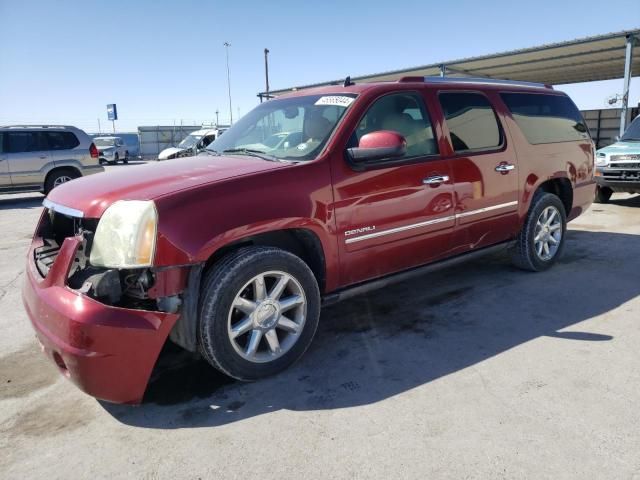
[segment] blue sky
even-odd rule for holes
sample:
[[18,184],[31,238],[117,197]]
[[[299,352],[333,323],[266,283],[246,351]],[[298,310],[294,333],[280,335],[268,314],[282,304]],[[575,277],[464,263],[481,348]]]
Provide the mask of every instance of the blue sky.
[[[117,103],[120,119],[116,126],[120,131],[135,130],[136,126],[211,121],[219,108],[221,121],[228,119],[224,41],[231,42],[230,55],[233,114],[245,113],[257,104],[256,92],[264,90],[263,48],[270,48],[270,81],[272,89],[365,74],[514,49],[640,27],[640,7],[637,0],[597,1],[539,0],[531,4],[511,1],[346,1],[188,1],[85,1],[0,0],[0,124],[23,122],[49,122],[73,124],[88,131],[96,131],[98,117],[106,129],[106,103]],[[622,80],[560,87],[572,96],[580,108],[604,108],[606,96],[622,91]],[[640,101],[640,78],[632,81],[631,105]]]

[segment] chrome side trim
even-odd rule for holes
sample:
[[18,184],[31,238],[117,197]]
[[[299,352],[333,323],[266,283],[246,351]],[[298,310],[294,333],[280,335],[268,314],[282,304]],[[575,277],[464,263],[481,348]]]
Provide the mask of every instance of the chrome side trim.
[[460,218],[478,214],[499,209],[505,208],[518,205],[518,201],[514,201],[505,203],[479,209],[460,213],[456,214],[456,217]]
[[505,203],[470,211],[422,222],[380,231],[356,237],[351,237],[346,239],[344,243],[348,244],[388,235],[394,234],[410,230],[440,223],[455,219],[469,216],[518,205],[518,201],[513,201]]
[[43,202],[43,206],[48,209],[67,216],[81,218],[85,215],[82,211],[78,210],[58,204],[51,201],[46,197]]
[[452,220],[455,220],[455,215],[450,215],[452,216],[443,217],[427,221],[381,231],[356,237],[349,238],[345,240],[345,243],[348,244],[370,239],[393,234],[426,226],[440,223]]

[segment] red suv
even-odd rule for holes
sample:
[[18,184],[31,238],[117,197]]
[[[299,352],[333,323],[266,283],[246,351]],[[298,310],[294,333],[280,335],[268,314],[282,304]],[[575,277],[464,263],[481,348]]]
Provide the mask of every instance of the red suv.
[[509,249],[517,266],[536,272],[549,268],[563,251],[566,223],[586,210],[594,197],[594,147],[579,111],[566,95],[543,85],[508,81],[411,77],[395,82],[334,86],[300,91],[260,104],[197,156],[78,180],[50,192],[28,256],[27,277],[23,292],[24,304],[44,350],[63,373],[87,393],[112,402],[141,402],[153,366],[167,338],[189,350],[199,352],[215,367],[233,378],[249,381],[277,373],[297,360],[310,345],[318,324],[321,305],[498,249]]

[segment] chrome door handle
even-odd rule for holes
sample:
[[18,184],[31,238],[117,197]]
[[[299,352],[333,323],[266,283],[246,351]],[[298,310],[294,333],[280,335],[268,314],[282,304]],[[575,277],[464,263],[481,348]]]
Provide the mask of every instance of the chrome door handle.
[[500,164],[495,167],[495,172],[505,173],[515,169],[515,165],[511,164],[505,164],[507,163],[503,164]]
[[444,183],[449,181],[449,176],[445,175],[437,175],[429,177],[428,177],[424,179],[422,183],[426,185],[436,185]]

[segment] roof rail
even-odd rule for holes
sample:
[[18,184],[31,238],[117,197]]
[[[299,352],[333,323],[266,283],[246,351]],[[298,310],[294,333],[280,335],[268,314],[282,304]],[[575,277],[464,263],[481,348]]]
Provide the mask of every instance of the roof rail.
[[[427,83],[474,83],[510,86],[519,86],[540,88],[553,89],[553,86],[535,82],[510,80],[504,79],[498,79],[482,77],[447,77],[425,76],[423,80]],[[407,77],[411,79],[416,77]]]
[[36,124],[32,124],[30,125],[9,125],[1,127],[0,128],[75,128],[75,127],[67,125],[58,125]]

